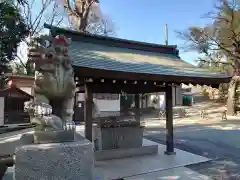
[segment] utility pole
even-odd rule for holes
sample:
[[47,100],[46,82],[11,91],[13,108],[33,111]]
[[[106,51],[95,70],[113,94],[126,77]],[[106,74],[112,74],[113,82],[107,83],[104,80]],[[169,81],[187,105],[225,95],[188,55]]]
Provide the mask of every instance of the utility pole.
[[165,24],[165,45],[168,45],[168,24]]

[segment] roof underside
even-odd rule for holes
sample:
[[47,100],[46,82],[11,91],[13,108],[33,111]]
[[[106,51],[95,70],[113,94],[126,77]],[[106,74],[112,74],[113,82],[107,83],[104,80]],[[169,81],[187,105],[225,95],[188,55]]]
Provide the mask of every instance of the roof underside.
[[69,53],[75,67],[83,67],[93,69],[100,69],[110,71],[133,73],[137,73],[145,75],[160,75],[168,76],[196,78],[206,78],[206,82],[208,78],[215,79],[226,81],[230,77],[223,74],[212,73],[206,70],[207,69],[198,68],[182,60],[178,57],[174,55],[165,54],[129,49],[116,47],[90,43],[78,41],[73,41],[69,48]]

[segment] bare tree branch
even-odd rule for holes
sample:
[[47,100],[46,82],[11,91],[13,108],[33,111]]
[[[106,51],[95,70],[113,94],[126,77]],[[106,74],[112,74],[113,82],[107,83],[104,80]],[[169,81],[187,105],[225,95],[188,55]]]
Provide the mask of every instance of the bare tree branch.
[[70,4],[70,1],[68,0],[63,0],[64,4],[64,8],[68,11],[69,16],[72,16],[73,15],[78,17],[78,13],[75,12],[72,8]]
[[96,5],[100,2],[97,0],[73,0],[73,4],[71,7],[70,0],[63,0],[63,5],[68,14],[69,20],[72,25],[79,31],[83,31],[83,32],[95,34],[110,35],[114,34],[113,26],[108,26],[110,27],[106,26],[111,23],[107,21],[103,15],[100,11],[99,7]]
[[[44,28],[44,23],[48,22],[48,23],[56,25],[60,25],[63,21],[63,14],[59,14],[58,4],[57,0],[26,0],[26,3],[20,5],[19,7],[22,13],[24,19],[30,30],[29,35],[29,37],[24,40],[24,41],[28,47],[29,47],[31,38],[38,36],[42,31]],[[29,65],[30,60],[28,59],[26,63],[23,62],[27,60],[24,60],[19,56],[18,55],[17,60],[19,60],[20,65],[27,69]],[[37,6],[38,8],[35,7]]]

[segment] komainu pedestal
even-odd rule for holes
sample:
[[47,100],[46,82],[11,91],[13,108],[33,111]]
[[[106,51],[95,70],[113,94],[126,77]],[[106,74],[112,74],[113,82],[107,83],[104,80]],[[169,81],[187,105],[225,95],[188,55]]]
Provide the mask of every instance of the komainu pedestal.
[[92,144],[87,139],[82,141],[78,141],[63,143],[36,144],[23,146],[16,149],[15,156],[14,180],[92,180],[94,164]]

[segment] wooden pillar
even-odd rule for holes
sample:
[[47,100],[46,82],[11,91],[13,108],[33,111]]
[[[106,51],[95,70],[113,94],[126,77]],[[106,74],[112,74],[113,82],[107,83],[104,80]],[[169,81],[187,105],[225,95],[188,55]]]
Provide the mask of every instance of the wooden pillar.
[[175,154],[174,149],[174,145],[173,128],[173,97],[172,88],[171,86],[167,86],[166,89],[166,131],[167,129],[166,138],[166,149],[165,153],[166,155],[170,155]]
[[89,140],[90,141],[92,141],[92,117],[93,101],[93,96],[91,90],[87,84],[85,84],[85,98],[84,113],[85,129],[85,138]]
[[77,98],[78,94],[76,90],[75,92],[74,99],[74,108],[73,106],[74,113],[72,119],[74,121],[76,121],[76,110],[77,102]]
[[134,98],[135,104],[135,120],[139,122],[140,125],[140,98],[139,94],[135,94]]

